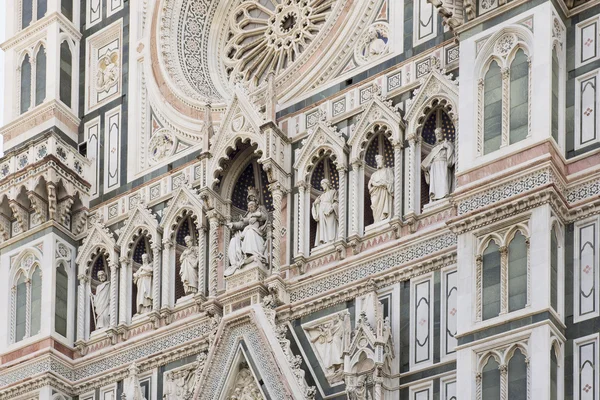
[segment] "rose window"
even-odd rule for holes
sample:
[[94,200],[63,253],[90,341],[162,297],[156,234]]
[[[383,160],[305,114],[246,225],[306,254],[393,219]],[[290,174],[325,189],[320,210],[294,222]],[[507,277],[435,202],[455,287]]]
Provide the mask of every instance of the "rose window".
[[228,38],[224,53],[224,62],[229,79],[235,79],[239,77],[255,86],[259,85],[265,81],[270,72],[278,74],[288,68],[308,47],[318,34],[324,24],[336,0],[256,0],[244,2],[237,7],[229,19]]

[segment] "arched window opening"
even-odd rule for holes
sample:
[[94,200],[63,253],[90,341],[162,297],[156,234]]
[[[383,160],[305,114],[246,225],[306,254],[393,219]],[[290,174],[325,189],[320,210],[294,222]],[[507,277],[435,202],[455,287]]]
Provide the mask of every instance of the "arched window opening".
[[61,13],[68,19],[72,21],[73,15],[73,1],[75,0],[61,0]]
[[46,94],[46,53],[45,49],[42,45],[38,51],[36,55],[36,60],[35,99],[35,104],[36,106],[40,104],[45,100]]
[[68,273],[63,262],[56,268],[55,298],[55,332],[67,338],[68,303],[68,296],[69,284]]
[[15,342],[18,342],[24,339],[26,335],[27,304],[27,288],[26,277],[21,271],[17,280],[16,289],[16,300],[15,309],[16,313],[15,330]]
[[[135,244],[132,256],[131,271],[131,316],[141,315],[152,307],[152,288],[145,285],[146,281],[137,273],[145,262],[151,265],[152,261],[152,252],[149,240],[146,235],[142,235]],[[142,287],[142,291],[140,293],[138,285]]]
[[[454,124],[444,107],[438,105],[427,117],[421,131],[422,140],[421,145],[421,208],[433,201],[445,197],[454,190],[454,168],[455,148],[454,146],[456,134]],[[439,145],[444,143],[444,147]]]
[[499,365],[497,361],[493,357],[489,357],[487,362],[482,371],[482,399],[489,400],[500,400],[500,374]]
[[552,54],[552,104],[551,127],[551,132],[552,136],[558,145],[559,139],[559,109],[560,105],[559,100],[560,85],[559,81],[560,67],[558,55],[556,46],[554,46]]
[[25,55],[25,56],[21,64],[20,79],[20,114],[24,113],[30,109],[31,103],[31,84],[32,86],[31,77],[31,64],[29,55]]
[[550,400],[558,400],[558,360],[556,352],[553,345],[550,350]]
[[[186,242],[186,238],[190,238],[192,246],[198,244],[197,232],[194,221],[195,216],[186,213],[182,219],[176,231],[175,260],[174,296],[175,301],[176,301],[186,296],[186,293],[183,281],[186,277],[182,277],[181,262],[181,256],[188,247],[188,242]],[[202,289],[198,288],[196,289],[200,290]]]
[[324,156],[317,163],[312,171],[310,178],[310,207],[312,215],[310,219],[310,231],[309,242],[311,250],[315,248],[333,241],[338,237],[338,212],[337,205],[339,200],[335,195],[334,198],[324,195],[325,191],[324,183],[325,179],[334,191],[339,190],[339,175],[332,158],[328,156]]
[[22,0],[21,23],[21,29],[24,29],[30,25],[32,21],[33,17],[33,1],[35,0]]
[[525,355],[521,351],[520,349],[516,349],[508,364],[508,399],[515,400],[527,400],[527,368],[528,368]]
[[509,298],[508,300],[509,312],[521,309],[525,307],[527,303],[527,247],[526,238],[519,230],[515,234],[508,247],[508,276],[509,280],[508,285]]
[[501,69],[496,61],[492,61],[486,74],[484,80],[484,102],[483,106],[484,110],[483,123],[483,154],[488,154],[500,148],[502,143],[501,137],[502,135],[502,80]]
[[558,256],[558,252],[559,244],[558,237],[556,232],[556,228],[554,227],[551,232],[551,250],[550,248],[551,255],[550,259],[551,267],[551,278],[550,282],[551,288],[550,292],[551,306],[554,310],[558,312],[558,262],[559,264]]
[[31,307],[30,336],[40,333],[41,325],[41,316],[42,288],[41,271],[39,267],[36,267],[32,275],[31,282]]
[[72,79],[72,56],[71,51],[67,42],[63,41],[60,46],[60,92],[59,97],[61,101],[69,107],[71,107]]
[[365,153],[364,184],[364,226],[367,227],[373,224],[387,220],[392,217],[394,206],[393,202],[394,190],[394,150],[389,140],[383,132],[379,132],[374,135],[369,144]]
[[482,318],[485,320],[498,316],[500,312],[501,296],[501,259],[499,247],[494,241],[490,241],[483,254],[482,299]]
[[36,0],[36,4],[37,14],[36,12],[37,20],[38,20],[44,17],[47,11],[47,0]]
[[110,271],[108,267],[108,262],[105,253],[101,253],[96,258],[92,264],[93,265],[91,273],[90,287],[92,296],[89,306],[89,333],[93,332],[97,329],[109,328],[109,324],[107,318],[103,318],[102,311],[111,306],[110,305],[110,285],[117,283],[115,282],[108,283],[110,278]]
[[528,105],[529,83],[529,61],[527,56],[523,50],[519,49],[516,54],[514,59],[511,64],[510,71],[510,145],[525,139],[528,134],[528,124],[529,114]]

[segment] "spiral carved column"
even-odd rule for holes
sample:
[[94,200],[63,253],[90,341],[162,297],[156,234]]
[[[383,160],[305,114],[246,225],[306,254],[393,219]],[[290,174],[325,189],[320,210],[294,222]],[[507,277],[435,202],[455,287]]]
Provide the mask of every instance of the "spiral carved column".
[[300,181],[297,186],[299,191],[298,200],[298,231],[296,232],[298,241],[297,256],[304,256],[305,244],[305,199],[307,186],[304,181]]
[[[120,272],[120,276],[119,295],[118,299],[119,309],[119,324],[127,324],[126,316],[127,318],[127,306],[129,302],[127,300],[127,286],[126,282],[128,282],[127,275],[128,268],[131,264],[127,257],[121,257],[120,260],[121,265]],[[111,289],[115,281],[111,281]],[[133,314],[135,310],[132,310],[132,314]]]
[[204,226],[203,226],[198,229],[198,241],[199,255],[198,278],[198,293],[205,296],[206,280],[206,230]]
[[31,279],[27,279],[25,282],[26,286],[26,317],[25,332],[25,336],[23,337],[27,338],[30,337],[31,333]]
[[346,235],[346,175],[347,171],[345,167],[342,166],[338,168],[339,187],[338,190],[338,239],[344,239],[345,241]]
[[349,236],[358,235],[359,225],[358,211],[359,207],[358,186],[360,181],[359,176],[361,172],[361,160],[355,160],[352,164],[352,168],[350,172],[350,186],[355,190],[352,190],[350,198],[350,229]]
[[87,304],[85,296],[88,285],[89,280],[87,276],[83,274],[78,276],[79,283],[78,288],[77,327],[77,341],[83,341],[85,338],[85,324],[86,308]]
[[162,267],[162,280],[161,284],[162,288],[161,298],[162,298],[161,304],[161,308],[168,308],[172,306],[170,293],[173,286],[170,275],[171,271],[171,255],[174,247],[172,242],[168,239],[163,239]]
[[215,211],[208,211],[209,225],[209,269],[208,273],[209,279],[208,293],[209,297],[216,297],[218,288],[218,237],[219,219]]
[[269,188],[272,194],[274,212],[273,210],[272,239],[272,273],[279,273],[281,265],[280,254],[282,219],[281,220],[283,191],[280,183],[276,182],[269,185]]
[[402,197],[402,175],[401,177],[402,169],[402,147],[401,143],[396,143],[394,146],[394,216],[398,218],[402,217],[402,212],[401,208],[402,202],[401,195]]
[[499,249],[501,257],[501,305],[500,314],[504,314],[508,312],[508,246],[501,246]]
[[110,302],[110,324],[111,328],[115,328],[117,325],[117,314],[118,292],[117,293],[118,285],[118,264],[111,262],[110,265],[110,273],[111,277],[110,282],[111,295]]
[[153,297],[152,307],[153,311],[159,311],[160,307],[160,286],[161,280],[160,271],[160,267],[159,244],[152,244],[152,248],[151,246],[153,257],[153,278],[152,285],[153,283],[152,292],[152,299]]

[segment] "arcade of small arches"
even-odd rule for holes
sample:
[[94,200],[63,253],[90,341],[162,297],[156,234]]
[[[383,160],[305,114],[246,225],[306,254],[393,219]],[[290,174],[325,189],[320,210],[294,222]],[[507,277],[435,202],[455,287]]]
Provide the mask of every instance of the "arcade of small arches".
[[[249,275],[263,279],[270,275],[285,276],[290,264],[302,262],[339,252],[341,248],[352,248],[350,241],[398,230],[407,214],[417,215],[431,208],[447,208],[454,189],[454,173],[456,121],[449,102],[432,102],[427,106],[417,133],[410,146],[418,149],[417,158],[405,157],[404,138],[404,123],[397,110],[376,97],[367,107],[350,140],[322,119],[295,152],[294,165],[286,165],[290,158],[275,158],[271,147],[262,148],[262,142],[253,132],[215,137],[211,144],[216,151],[212,159],[201,160],[206,187],[182,186],[176,190],[158,221],[157,213],[142,202],[132,211],[122,227],[113,233],[98,220],[94,221],[78,253],[78,314],[77,341],[83,343],[103,331],[119,332],[120,328],[148,319],[157,323],[175,309],[186,304],[212,303]],[[417,198],[418,209],[407,209],[406,190]],[[407,171],[421,170],[418,187],[409,181]],[[293,168],[296,189],[292,189],[286,168]],[[295,227],[288,227],[288,212],[298,216]],[[282,154],[292,151],[291,145],[283,142]]]

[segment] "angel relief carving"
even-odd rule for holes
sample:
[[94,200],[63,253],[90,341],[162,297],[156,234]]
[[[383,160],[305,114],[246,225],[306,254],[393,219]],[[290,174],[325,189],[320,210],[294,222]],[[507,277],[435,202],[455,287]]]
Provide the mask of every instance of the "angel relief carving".
[[119,52],[116,50],[101,56],[98,61],[98,69],[96,77],[96,88],[98,92],[108,92],[113,86],[117,84],[119,77]]
[[344,349],[344,338],[348,325],[345,320],[349,315],[346,313],[340,313],[314,325],[308,325],[303,327],[322,366],[327,379],[332,383],[343,380],[343,369],[344,359],[343,355]]
[[237,375],[233,387],[230,389],[229,396],[225,398],[228,400],[263,400],[264,398],[260,390],[252,373],[248,367],[242,366]]

